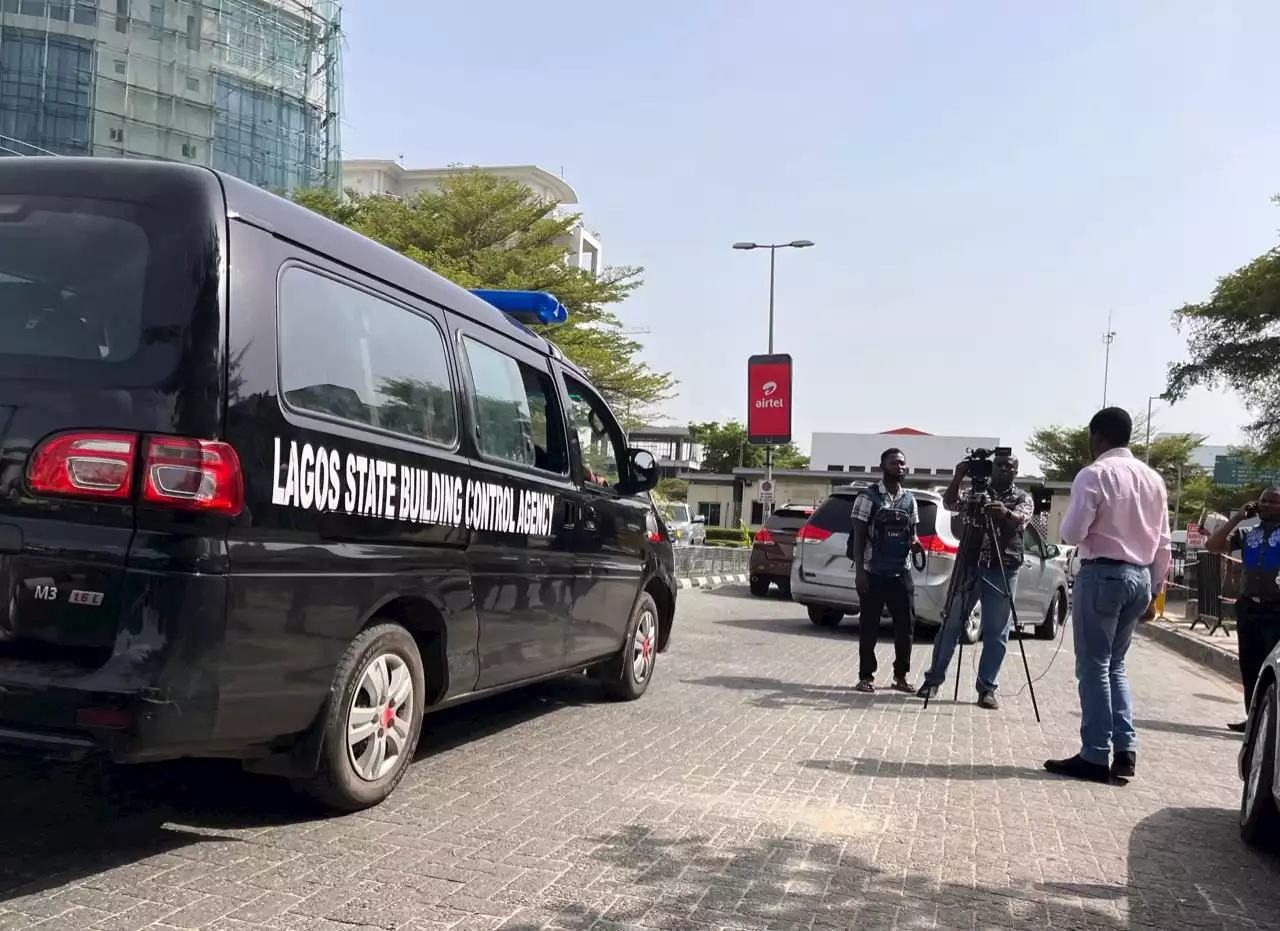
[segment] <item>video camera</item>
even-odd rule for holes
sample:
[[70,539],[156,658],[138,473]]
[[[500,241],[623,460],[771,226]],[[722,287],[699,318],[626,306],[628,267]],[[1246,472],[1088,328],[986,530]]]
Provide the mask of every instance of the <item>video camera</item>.
[[996,447],[992,450],[980,448],[967,450],[968,455],[964,461],[967,463],[966,474],[975,493],[982,493],[986,491],[993,475],[993,457],[1012,457],[1012,449],[1008,447]]

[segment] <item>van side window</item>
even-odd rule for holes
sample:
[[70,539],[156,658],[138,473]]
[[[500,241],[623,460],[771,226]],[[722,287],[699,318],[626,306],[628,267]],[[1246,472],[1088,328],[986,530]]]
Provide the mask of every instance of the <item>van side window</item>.
[[457,440],[457,416],[442,332],[430,319],[371,293],[299,267],[290,267],[281,278],[279,304],[280,381],[284,399],[296,409],[380,429],[450,447]]
[[478,447],[484,455],[562,475],[568,474],[567,446],[562,416],[549,374],[464,335],[465,356],[473,390]]
[[569,398],[571,427],[577,432],[579,452],[582,459],[583,472],[588,480],[614,487],[623,473],[623,465],[627,460],[621,432],[611,412],[597,395],[576,379],[566,373],[564,379]]

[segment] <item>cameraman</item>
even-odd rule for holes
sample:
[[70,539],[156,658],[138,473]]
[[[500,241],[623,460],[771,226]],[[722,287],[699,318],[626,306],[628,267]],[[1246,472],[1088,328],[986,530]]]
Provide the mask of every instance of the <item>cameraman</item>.
[[[947,510],[962,513],[966,534],[982,533],[981,548],[967,547],[967,565],[956,564],[952,572],[959,573],[950,611],[935,639],[931,663],[917,696],[930,699],[938,693],[965,623],[976,604],[981,603],[981,655],[978,666],[976,687],[979,707],[997,710],[997,680],[1006,652],[1011,623],[1011,607],[1024,554],[1024,529],[1034,516],[1034,502],[1029,494],[1013,485],[1018,472],[1018,459],[1011,455],[997,455],[992,462],[989,499],[974,523],[976,503],[972,490],[961,496],[961,484],[969,473],[970,459],[958,463],[952,482],[942,497]],[[998,536],[999,554],[992,554],[985,521],[989,516]]]

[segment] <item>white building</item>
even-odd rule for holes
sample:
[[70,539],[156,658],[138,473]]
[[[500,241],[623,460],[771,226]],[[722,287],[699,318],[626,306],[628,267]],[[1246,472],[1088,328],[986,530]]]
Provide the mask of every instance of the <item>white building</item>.
[[856,474],[878,473],[881,454],[887,449],[895,447],[903,450],[911,474],[917,476],[941,476],[949,480],[957,463],[965,458],[969,449],[978,448],[992,449],[1000,444],[999,438],[987,437],[936,436],[908,427],[870,434],[840,433],[812,433],[810,464],[811,470],[825,472],[848,472]]
[[[408,197],[423,191],[438,191],[441,180],[450,175],[466,171],[479,171],[510,179],[525,185],[546,202],[566,206],[579,204],[573,188],[561,178],[539,167],[531,165],[408,169],[392,160],[374,159],[351,159],[342,161],[343,186],[362,194],[377,194]],[[569,249],[568,260],[574,266],[596,274],[603,268],[600,238],[578,221],[563,242]]]

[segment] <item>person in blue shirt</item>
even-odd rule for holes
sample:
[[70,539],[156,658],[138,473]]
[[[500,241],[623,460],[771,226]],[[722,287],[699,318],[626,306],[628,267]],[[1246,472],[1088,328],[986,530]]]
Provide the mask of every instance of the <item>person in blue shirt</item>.
[[[1206,541],[1205,550],[1218,553],[1241,552],[1241,588],[1237,601],[1237,625],[1238,657],[1244,688],[1245,710],[1249,709],[1257,679],[1268,656],[1280,641],[1280,485],[1265,490],[1258,500],[1238,510],[1228,522]],[[1231,730],[1244,732],[1247,722],[1229,724]],[[1260,521],[1247,529],[1239,525],[1256,516]]]

